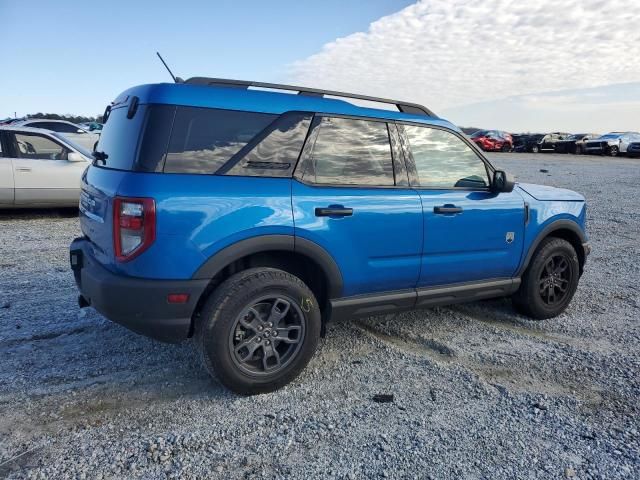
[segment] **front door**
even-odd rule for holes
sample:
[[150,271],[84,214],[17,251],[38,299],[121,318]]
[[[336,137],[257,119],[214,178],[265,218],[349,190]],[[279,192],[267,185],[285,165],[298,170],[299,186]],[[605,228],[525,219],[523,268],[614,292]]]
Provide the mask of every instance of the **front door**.
[[512,278],[519,266],[523,247],[524,223],[524,201],[516,191],[508,193],[495,193],[490,190],[489,171],[486,165],[473,149],[457,135],[444,129],[413,125],[403,125],[405,150],[412,173],[412,185],[420,194],[424,215],[424,236],[422,265],[418,286],[427,287],[484,280]]
[[15,205],[37,204],[70,205],[77,203],[79,196],[81,175],[87,164],[83,162],[71,162],[67,160],[68,149],[48,136],[30,132],[18,132],[11,134],[13,147],[12,161],[15,186]]
[[336,260],[343,277],[343,296],[380,292],[414,289],[419,278],[423,225],[421,201],[417,192],[410,188],[399,148],[396,126],[385,122],[346,118],[315,117],[292,185],[292,200],[296,238],[303,237],[320,245]]

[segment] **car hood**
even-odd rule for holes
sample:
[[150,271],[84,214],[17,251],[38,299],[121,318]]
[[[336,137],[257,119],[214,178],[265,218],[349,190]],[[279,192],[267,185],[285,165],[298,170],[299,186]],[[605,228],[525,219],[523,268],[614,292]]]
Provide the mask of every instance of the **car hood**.
[[580,194],[571,190],[549,186],[534,184],[522,183],[518,183],[518,187],[525,192],[538,200],[545,201],[585,201],[584,197]]

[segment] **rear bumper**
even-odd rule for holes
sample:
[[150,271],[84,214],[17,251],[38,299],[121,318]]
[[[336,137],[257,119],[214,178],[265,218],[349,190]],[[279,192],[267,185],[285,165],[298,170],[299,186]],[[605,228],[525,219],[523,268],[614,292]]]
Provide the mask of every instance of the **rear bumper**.
[[[88,241],[84,238],[76,238],[70,246],[70,257],[71,265],[80,294],[87,303],[108,319],[124,326],[137,333],[162,341],[175,343],[188,338],[191,332],[192,317],[201,296],[208,284],[208,280],[153,280],[129,277],[118,275],[108,270],[95,260],[91,254]],[[169,303],[167,299],[169,294],[188,294],[190,298],[184,303]]]

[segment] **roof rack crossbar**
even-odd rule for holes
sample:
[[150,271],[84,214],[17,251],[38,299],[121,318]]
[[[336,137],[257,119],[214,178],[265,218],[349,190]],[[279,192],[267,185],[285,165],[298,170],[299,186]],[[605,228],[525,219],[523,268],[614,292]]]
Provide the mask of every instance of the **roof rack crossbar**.
[[192,77],[185,81],[186,84],[210,86],[221,86],[231,88],[245,88],[254,87],[278,90],[296,91],[300,95],[318,96],[322,97],[327,96],[331,96],[356,99],[361,100],[379,103],[392,104],[401,112],[417,115],[425,115],[431,117],[438,118],[433,112],[422,105],[377,97],[343,92],[281,84],[239,80],[203,77]]

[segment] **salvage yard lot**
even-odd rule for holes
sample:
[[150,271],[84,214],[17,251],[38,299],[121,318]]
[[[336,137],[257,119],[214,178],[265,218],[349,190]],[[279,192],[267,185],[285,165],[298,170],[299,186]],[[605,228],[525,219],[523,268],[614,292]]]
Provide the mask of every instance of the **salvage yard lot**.
[[[560,155],[494,154],[490,160],[518,176],[518,180],[570,188],[588,197],[588,229],[593,250],[575,298],[566,313],[555,319],[534,323],[514,313],[508,300],[496,300],[331,324],[314,359],[297,380],[276,393],[246,398],[229,393],[210,380],[189,345],[165,345],[134,334],[104,319],[93,310],[77,308],[75,286],[68,265],[68,243],[79,234],[77,212],[0,212],[0,478],[216,478],[370,478],[378,476],[420,478],[639,478],[640,470],[640,160]],[[374,403],[375,394],[394,394],[393,403]]]

